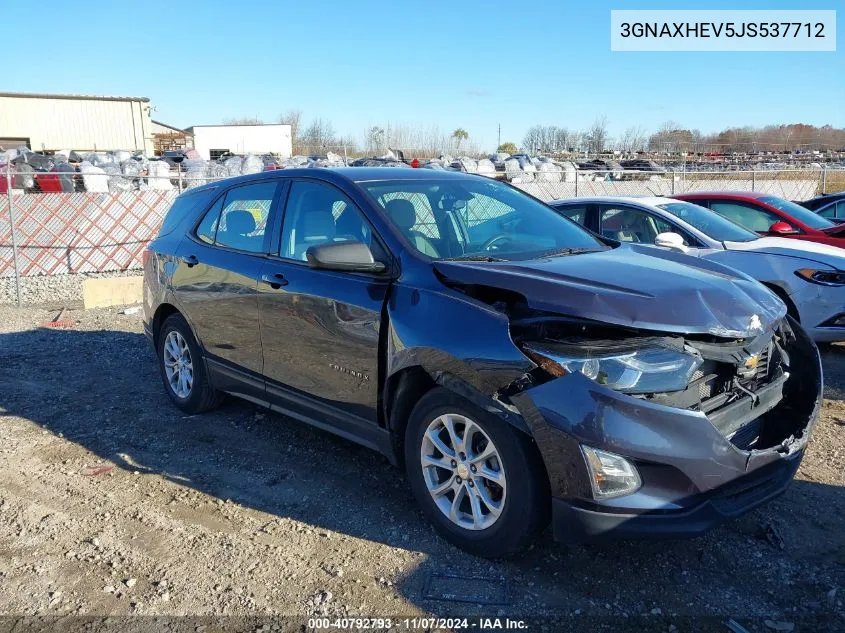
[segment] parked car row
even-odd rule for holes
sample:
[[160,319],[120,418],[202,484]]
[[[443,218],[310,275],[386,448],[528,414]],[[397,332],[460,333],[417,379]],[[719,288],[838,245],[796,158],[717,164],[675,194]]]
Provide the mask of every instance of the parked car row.
[[[758,215],[772,212],[754,207],[748,200],[760,202],[770,208],[776,208],[786,201],[766,196],[721,193],[685,195],[674,198],[626,198],[612,197],[580,198],[553,202],[552,206],[571,219],[604,236],[623,242],[632,242],[666,248],[727,265],[761,282],[783,300],[790,316],[801,323],[810,336],[818,342],[845,341],[845,271],[845,250],[822,242],[785,239],[782,235],[812,237],[806,233],[793,233],[765,230],[760,232],[767,237],[745,227],[771,228],[757,223]],[[782,216],[765,216],[772,229],[785,221]],[[709,203],[710,208],[686,201],[693,200]],[[790,227],[799,225],[797,220],[790,216]],[[813,215],[803,207],[802,213]],[[829,242],[834,238],[821,237]]]
[[823,194],[805,201],[799,202],[800,205],[837,224],[845,223],[845,192],[836,192],[838,193]]
[[[475,554],[495,557],[521,551],[550,523],[558,540],[573,543],[623,537],[658,537],[696,535],[784,492],[799,466],[823,397],[820,357],[811,337],[827,336],[815,321],[828,317],[803,294],[803,284],[839,298],[840,261],[830,246],[759,236],[708,209],[675,199],[588,199],[550,206],[503,182],[464,173],[415,169],[358,167],[331,169],[286,169],[231,178],[192,189],[177,198],[144,256],[144,324],[157,356],[164,390],[176,406],[193,415],[216,405],[229,393],[372,448],[403,470],[421,510],[445,539]],[[771,281],[779,274],[790,279],[781,290],[795,299],[788,307]],[[393,476],[387,463],[370,466]]]

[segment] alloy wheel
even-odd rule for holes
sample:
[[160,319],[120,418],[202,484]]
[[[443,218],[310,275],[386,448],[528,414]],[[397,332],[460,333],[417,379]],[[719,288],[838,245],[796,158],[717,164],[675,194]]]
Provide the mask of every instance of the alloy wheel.
[[174,330],[168,333],[163,346],[163,359],[165,372],[170,388],[177,397],[185,399],[190,396],[193,383],[194,372],[190,350],[187,341],[178,331]]
[[504,508],[507,489],[506,476],[498,450],[488,435],[471,418],[458,414],[444,414],[439,416],[428,425],[421,444],[421,464],[425,483],[432,498],[443,514],[459,527],[470,530],[481,530],[491,527],[499,518]]

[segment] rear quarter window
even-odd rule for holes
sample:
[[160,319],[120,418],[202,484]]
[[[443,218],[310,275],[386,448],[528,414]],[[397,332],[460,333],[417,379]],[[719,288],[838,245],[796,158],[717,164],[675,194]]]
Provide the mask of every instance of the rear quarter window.
[[186,218],[190,216],[195,217],[200,211],[206,207],[217,192],[215,188],[198,191],[191,191],[184,193],[177,197],[166,214],[161,225],[158,235],[159,237],[167,235],[173,232],[178,225]]

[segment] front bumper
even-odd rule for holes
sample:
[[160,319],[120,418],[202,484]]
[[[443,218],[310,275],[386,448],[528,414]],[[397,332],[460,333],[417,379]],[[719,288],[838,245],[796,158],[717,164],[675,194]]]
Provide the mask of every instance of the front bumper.
[[698,536],[729,519],[735,518],[780,495],[788,488],[803,458],[802,451],[783,460],[771,464],[691,500],[689,509],[669,511],[656,511],[637,514],[621,512],[610,512],[605,508],[588,503],[561,499],[552,499],[552,524],[555,537],[558,541],[569,544],[605,541],[615,539],[645,539],[678,538]]
[[805,282],[790,297],[798,310],[802,325],[813,340],[827,343],[845,341],[845,327],[827,325],[835,318],[845,313],[845,287],[831,287]]
[[[618,537],[696,535],[728,518],[740,515],[784,491],[797,470],[822,403],[822,368],[817,348],[799,326],[793,324],[796,339],[788,350],[793,370],[783,386],[783,399],[771,409],[762,398],[754,410],[760,411],[760,449],[742,450],[743,442],[729,440],[702,411],[672,407],[615,392],[579,374],[570,374],[527,389],[512,398],[530,430],[544,462],[553,499],[555,536],[568,543]],[[643,484],[636,492],[618,498],[594,500],[580,448],[582,444],[621,455],[636,465]],[[747,410],[734,413],[747,417]]]

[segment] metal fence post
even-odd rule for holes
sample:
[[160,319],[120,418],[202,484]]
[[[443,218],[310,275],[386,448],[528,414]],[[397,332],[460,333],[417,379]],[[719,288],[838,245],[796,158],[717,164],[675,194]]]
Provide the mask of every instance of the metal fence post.
[[751,173],[752,181],[751,191],[753,192],[756,191],[756,172],[752,169]]
[[578,177],[579,175],[577,167],[575,170],[575,192],[574,197],[578,198]]
[[11,234],[13,257],[13,263],[15,278],[16,298],[17,304],[20,308],[22,302],[20,280],[20,271],[18,257],[18,249],[15,222],[12,188],[11,163],[7,163],[6,177],[7,183],[7,191],[9,210],[9,217]]
[[670,173],[672,174],[671,181],[671,195],[675,195],[675,181],[676,175],[674,170]]
[[826,165],[823,165],[822,168],[821,190],[821,194],[826,194],[826,174],[827,170]]

